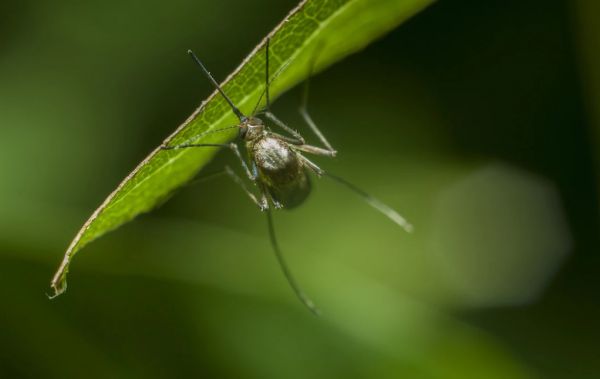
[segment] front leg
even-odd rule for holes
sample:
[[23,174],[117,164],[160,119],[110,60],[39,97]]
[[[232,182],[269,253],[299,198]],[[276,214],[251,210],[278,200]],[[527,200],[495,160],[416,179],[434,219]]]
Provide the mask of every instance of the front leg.
[[204,144],[187,143],[171,146],[161,146],[161,150],[174,150],[187,148],[204,147],[222,147],[229,148],[238,158],[246,174],[251,181],[256,181],[258,174],[256,170],[252,171],[251,172],[246,162],[243,158],[236,143],[232,142],[228,144],[218,144],[202,143]]
[[[161,149],[166,150],[173,150],[186,148],[203,147],[225,147],[231,149],[239,160],[247,176],[254,184],[258,184],[259,180],[258,170],[255,163],[251,162],[252,169],[251,171],[246,162],[243,158],[236,143],[232,143],[226,144],[183,144],[172,146],[161,146]],[[262,212],[269,208],[268,200],[262,185],[257,185],[260,191],[261,195],[259,199],[250,191],[242,179],[228,166],[225,167],[225,172],[235,183],[239,185],[255,204],[259,207]]]
[[254,203],[258,206],[261,211],[265,211],[269,209],[269,205],[266,196],[264,192],[261,188],[261,186],[258,187],[261,193],[260,200],[256,197],[254,193],[247,187],[242,178],[237,175],[229,166],[226,166],[225,169],[226,174],[237,184],[238,184]]
[[280,120],[271,112],[267,111],[264,115],[277,125],[292,135],[292,138],[287,138],[289,142],[295,145],[303,145],[305,142],[304,138],[296,131],[284,123]]

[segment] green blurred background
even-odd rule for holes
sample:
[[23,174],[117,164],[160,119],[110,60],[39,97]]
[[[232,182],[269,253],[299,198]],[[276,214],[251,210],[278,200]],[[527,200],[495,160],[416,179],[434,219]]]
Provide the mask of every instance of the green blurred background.
[[[324,312],[315,319],[295,298],[284,279],[269,246],[265,219],[239,190],[224,178],[183,188],[163,206],[88,246],[73,262],[68,293],[53,301],[46,299],[50,277],[79,226],[126,175],[213,91],[184,52],[190,47],[200,54],[215,76],[223,79],[296,3],[290,0],[156,1],[26,1],[0,3],[0,173],[0,378],[162,378],[185,377],[236,378],[598,378],[600,371],[598,351],[600,309],[598,273],[597,126],[600,119],[600,7],[593,1],[530,0],[440,1],[373,45],[313,78],[310,105],[313,116],[340,154],[335,160],[319,159],[321,166],[344,177],[395,207],[415,225],[415,233],[408,235],[348,192],[325,179],[316,181],[312,198],[300,209],[275,214],[281,246],[300,283]],[[313,140],[296,113],[300,93],[296,88],[277,101],[274,111]],[[204,171],[208,173],[235,161],[224,151]]]

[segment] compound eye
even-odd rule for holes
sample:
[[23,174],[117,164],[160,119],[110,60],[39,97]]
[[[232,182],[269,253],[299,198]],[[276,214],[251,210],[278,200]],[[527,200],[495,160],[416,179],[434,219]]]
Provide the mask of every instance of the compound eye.
[[240,126],[239,131],[239,135],[241,138],[245,138],[246,134],[247,134],[248,128],[247,126],[243,125],[244,126]]

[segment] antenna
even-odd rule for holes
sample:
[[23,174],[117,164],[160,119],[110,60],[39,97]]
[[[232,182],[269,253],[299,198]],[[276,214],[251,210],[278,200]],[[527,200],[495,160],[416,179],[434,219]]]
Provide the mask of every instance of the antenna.
[[246,121],[247,117],[236,107],[228,96],[224,92],[216,81],[197,56],[193,52],[192,50],[188,50],[188,53],[195,61],[200,67],[204,73],[228,103],[232,109],[232,110],[240,120],[242,122]]

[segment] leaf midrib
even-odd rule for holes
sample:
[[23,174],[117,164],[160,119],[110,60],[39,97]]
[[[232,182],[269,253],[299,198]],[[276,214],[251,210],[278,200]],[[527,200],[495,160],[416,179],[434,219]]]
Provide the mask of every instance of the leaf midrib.
[[[303,49],[302,48],[310,43],[320,31],[346,7],[355,0],[350,0],[335,11],[325,20],[319,23],[314,32],[309,35],[288,60],[290,63],[294,61]],[[144,178],[134,185],[129,191],[133,191],[147,180],[151,178],[156,174],[160,172],[182,156],[187,153],[182,150],[174,155],[166,162],[158,167]],[[159,146],[145,159],[137,166],[132,175],[122,182],[115,192],[116,193],[121,189],[123,185],[133,178],[139,170],[149,160],[163,149]],[[193,120],[196,115],[203,110],[206,105],[218,94],[218,90],[214,90],[212,94],[207,98],[189,120]],[[234,71],[235,72],[219,85],[222,87],[235,77],[235,76],[246,63],[245,61]],[[211,131],[215,128],[213,126],[219,124],[227,116],[224,113],[220,118],[216,119],[205,131]],[[109,210],[121,202],[127,196],[123,196],[110,204],[103,208],[103,210]],[[178,135],[180,128],[179,128],[163,142],[167,143]],[[253,95],[246,95],[238,102],[245,104]],[[289,13],[293,14],[306,4],[306,0]],[[258,46],[255,52],[251,52],[251,56],[263,47],[266,39],[264,39]],[[269,37],[279,29],[276,29],[267,36]],[[106,201],[110,201],[114,198],[110,196]],[[190,124],[185,122],[182,126]],[[252,94],[257,91],[255,89]]]

